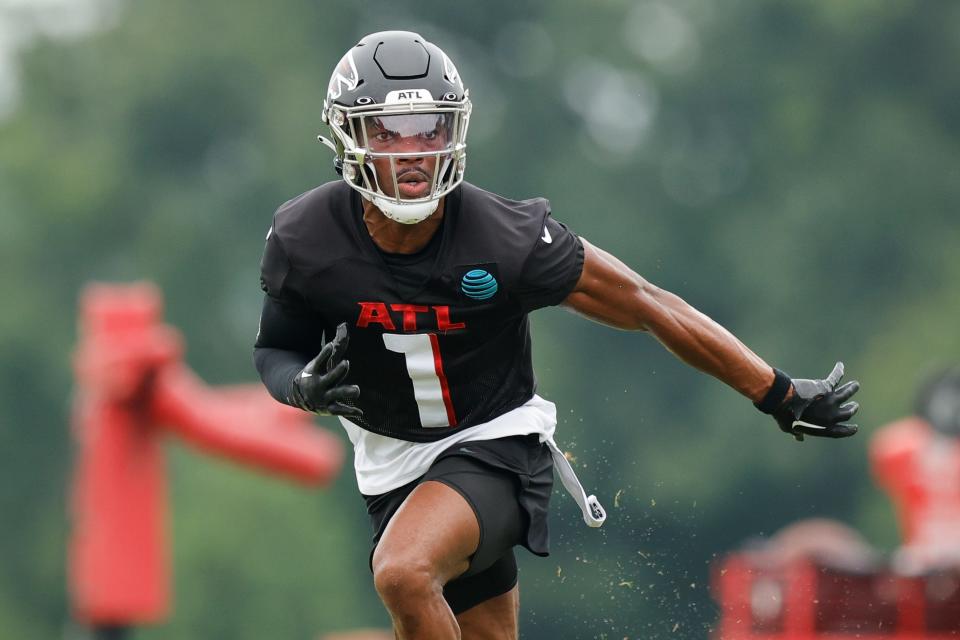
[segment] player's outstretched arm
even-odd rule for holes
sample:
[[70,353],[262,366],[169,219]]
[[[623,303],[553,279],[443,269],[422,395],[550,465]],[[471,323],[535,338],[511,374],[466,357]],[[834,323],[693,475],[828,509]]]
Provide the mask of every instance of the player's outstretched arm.
[[688,304],[679,297],[650,283],[611,254],[582,240],[584,245],[584,267],[579,281],[563,305],[592,320],[620,329],[647,331],[684,362],[718,378],[755,402],[761,400],[774,381],[774,369],[720,325]]
[[752,400],[761,411],[772,414],[782,429],[802,440],[803,434],[832,437],[846,437],[856,432],[856,426],[844,424],[858,409],[857,402],[847,402],[860,386],[855,381],[836,387],[844,369],[840,363],[824,380],[792,379],[769,365],[727,330],[674,294],[657,287],[640,276],[615,257],[584,240],[584,268],[578,283],[563,305],[590,319],[616,328],[648,332],[684,362],[719,379]]

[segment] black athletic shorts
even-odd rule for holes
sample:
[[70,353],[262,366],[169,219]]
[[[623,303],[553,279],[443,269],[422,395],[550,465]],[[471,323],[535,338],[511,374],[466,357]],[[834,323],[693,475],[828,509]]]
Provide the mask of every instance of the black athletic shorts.
[[548,447],[540,443],[537,434],[482,441],[470,441],[454,445],[442,453],[423,476],[401,487],[380,495],[364,496],[374,532],[373,545],[374,550],[390,519],[413,489],[426,480],[440,481],[460,493],[473,508],[480,526],[480,542],[466,572],[448,583],[444,589],[444,596],[454,613],[458,614],[484,601],[507,592],[517,583],[517,570],[513,547],[519,544],[540,557],[549,555],[547,516],[553,481],[552,460]]

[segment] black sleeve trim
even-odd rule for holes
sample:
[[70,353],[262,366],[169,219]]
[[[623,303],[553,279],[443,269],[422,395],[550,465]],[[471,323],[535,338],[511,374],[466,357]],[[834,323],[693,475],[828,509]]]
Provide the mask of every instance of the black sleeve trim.
[[576,250],[575,265],[570,274],[570,278],[562,289],[563,293],[554,304],[561,304],[574,290],[582,275],[585,258],[585,251],[581,237],[574,235],[577,247]]
[[284,298],[284,284],[292,268],[291,263],[272,225],[267,236],[260,267],[260,285],[262,290],[273,298],[280,299]]
[[[582,274],[584,262],[584,248],[581,239],[564,224],[554,219],[548,214],[545,218],[534,245],[524,262],[521,273],[521,280],[515,292],[525,313],[547,306],[554,306],[563,302],[575,288]],[[539,234],[547,231],[553,239],[545,243]]]

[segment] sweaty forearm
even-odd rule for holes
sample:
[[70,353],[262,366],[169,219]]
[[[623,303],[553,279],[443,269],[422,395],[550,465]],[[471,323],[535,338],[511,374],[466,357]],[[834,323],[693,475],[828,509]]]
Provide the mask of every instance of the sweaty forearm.
[[648,303],[657,307],[646,323],[646,329],[662,344],[684,362],[721,380],[755,402],[759,401],[770,388],[774,378],[773,368],[723,327],[672,293],[651,286]]
[[291,404],[291,390],[294,379],[308,362],[309,358],[298,352],[275,348],[263,347],[254,347],[254,363],[263,383],[272,397],[285,404]]
[[614,256],[583,240],[585,251],[584,269],[576,288],[563,305],[591,319],[620,329],[649,332],[682,361],[721,380],[755,402],[760,400],[770,388],[774,378],[774,370],[727,330],[677,296],[650,283]]

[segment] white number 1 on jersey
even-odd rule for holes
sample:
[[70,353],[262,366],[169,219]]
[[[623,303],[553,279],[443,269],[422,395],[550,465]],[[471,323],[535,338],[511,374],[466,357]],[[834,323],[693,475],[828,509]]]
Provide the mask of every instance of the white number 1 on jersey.
[[383,338],[386,348],[391,351],[404,354],[408,373],[413,385],[414,397],[418,407],[422,427],[429,428],[456,426],[457,422],[453,407],[447,382],[443,369],[437,338],[435,334],[390,334],[384,333]]

